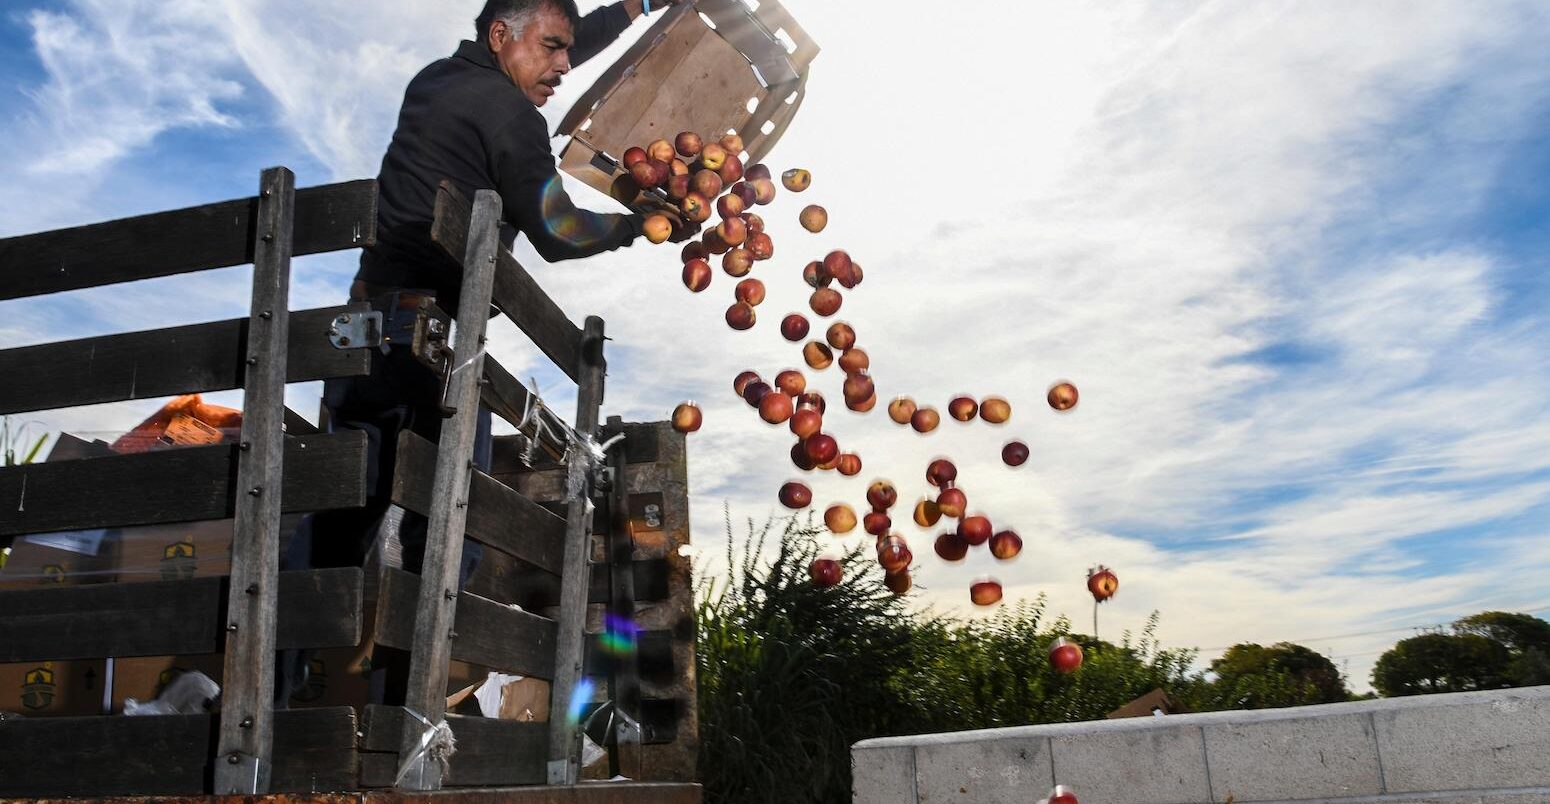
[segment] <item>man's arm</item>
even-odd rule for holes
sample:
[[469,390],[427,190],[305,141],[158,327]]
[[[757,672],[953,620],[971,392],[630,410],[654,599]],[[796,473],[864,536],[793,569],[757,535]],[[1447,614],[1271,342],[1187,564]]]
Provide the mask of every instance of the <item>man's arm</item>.
[[[645,3],[641,0],[624,0],[594,9],[583,17],[575,33],[574,42],[570,50],[570,59],[572,66],[578,66],[599,53],[616,40],[635,18],[645,13]],[[666,7],[679,4],[683,0],[650,0],[650,8],[653,12]]]
[[644,215],[600,213],[577,208],[564,189],[550,150],[545,121],[535,108],[520,112],[497,133],[491,157],[506,220],[526,234],[540,255],[549,262],[587,257],[628,245],[640,236]]

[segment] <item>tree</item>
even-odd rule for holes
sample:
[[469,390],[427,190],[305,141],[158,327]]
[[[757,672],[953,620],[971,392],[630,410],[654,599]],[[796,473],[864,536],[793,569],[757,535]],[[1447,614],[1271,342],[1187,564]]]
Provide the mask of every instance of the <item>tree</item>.
[[1373,685],[1384,697],[1500,688],[1511,685],[1509,670],[1512,657],[1507,647],[1493,639],[1474,633],[1430,633],[1402,640],[1378,659],[1372,674]]
[[1200,711],[1271,708],[1348,701],[1351,695],[1338,669],[1330,659],[1302,645],[1282,642],[1267,647],[1252,643],[1242,643],[1232,646],[1209,666],[1213,678],[1197,685],[1186,698],[1187,706]]
[[1550,684],[1550,623],[1528,614],[1488,611],[1458,620],[1454,624],[1454,632],[1476,634],[1503,644],[1511,656],[1507,674],[1512,686],[1527,686]]

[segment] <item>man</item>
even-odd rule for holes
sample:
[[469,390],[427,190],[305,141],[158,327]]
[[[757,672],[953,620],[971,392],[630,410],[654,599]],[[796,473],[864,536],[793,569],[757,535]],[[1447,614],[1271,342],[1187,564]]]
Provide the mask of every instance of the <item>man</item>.
[[[643,13],[681,0],[623,0],[580,17],[574,0],[488,0],[475,23],[477,39],[460,43],[455,53],[424,68],[407,86],[398,123],[380,170],[376,245],[364,249],[350,299],[370,302],[385,314],[384,329],[394,345],[385,355],[374,355],[370,376],[328,382],[323,393],[331,428],[365,431],[368,442],[367,506],[309,516],[298,529],[285,562],[289,567],[359,566],[377,540],[378,526],[389,509],[398,434],[406,429],[434,442],[440,434],[440,380],[416,362],[408,347],[416,306],[427,296],[448,313],[457,311],[462,267],[430,239],[438,183],[448,179],[470,199],[478,189],[496,189],[503,201],[502,242],[508,249],[520,230],[546,261],[583,258],[631,244],[641,234],[643,214],[600,214],[576,208],[561,186],[550,148],[547,125],[539,111],[573,67],[601,51]],[[404,569],[420,571],[426,536],[426,517],[406,512],[398,527]],[[388,670],[385,686],[373,698],[399,704],[408,667],[404,656],[382,654],[373,663]],[[308,656],[293,653],[282,656],[280,703],[305,683]],[[490,467],[490,412],[481,408],[474,460],[482,469]],[[479,545],[467,543],[461,578],[466,581],[479,559]],[[683,226],[680,238],[693,233]]]

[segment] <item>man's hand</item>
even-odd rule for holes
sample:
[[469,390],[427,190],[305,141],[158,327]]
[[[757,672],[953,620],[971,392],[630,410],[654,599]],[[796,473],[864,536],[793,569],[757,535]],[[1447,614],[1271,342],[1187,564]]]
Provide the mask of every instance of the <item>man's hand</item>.
[[646,3],[641,0],[624,0],[623,5],[632,20],[640,16],[644,13],[652,13],[666,8],[670,6],[676,6],[693,0],[649,0],[649,12],[646,7]]
[[649,216],[655,214],[664,216],[671,222],[673,231],[668,242],[679,243],[695,237],[701,230],[701,224],[687,221],[679,208],[664,201],[652,194],[642,194],[631,208],[635,211]]

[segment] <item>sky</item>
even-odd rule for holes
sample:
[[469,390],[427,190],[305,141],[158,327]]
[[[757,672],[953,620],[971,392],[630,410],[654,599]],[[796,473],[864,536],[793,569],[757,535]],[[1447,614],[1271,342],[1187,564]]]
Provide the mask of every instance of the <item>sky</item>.
[[[1155,609],[1164,645],[1201,647],[1207,660],[1234,642],[1298,640],[1335,658],[1361,690],[1379,653],[1411,630],[1491,608],[1550,614],[1550,170],[1550,6],[1537,2],[1389,2],[845,3],[787,0],[786,6],[821,46],[797,120],[765,161],[813,171],[813,187],[764,207],[777,255],[759,269],[770,291],[755,330],[732,333],[721,320],[733,283],[722,274],[699,296],[681,287],[677,247],[640,244],[586,261],[547,265],[523,242],[516,254],[574,320],[601,314],[611,335],[606,413],[657,421],[687,398],[703,406],[706,425],[689,439],[693,537],[709,572],[725,548],[724,506],[739,540],[752,522],[783,515],[774,492],[792,476],[789,432],[762,423],[731,391],[731,378],[749,367],[768,377],[802,359],[776,332],[781,315],[806,308],[800,266],[834,247],[847,249],[867,272],[838,315],[856,328],[884,402],[901,393],[941,408],[956,393],[1009,398],[1015,413],[1007,425],[945,423],[929,436],[841,409],[836,370],[808,378],[834,401],[825,426],[865,462],[860,477],[809,476],[818,506],[844,500],[859,508],[872,478],[892,478],[902,498],[895,521],[918,558],[912,605],[972,618],[967,589],[977,575],[999,577],[1009,603],[1039,596],[1085,631],[1093,610],[1083,582],[1090,565],[1113,566],[1122,586],[1100,614],[1104,638],[1140,628]],[[262,168],[285,164],[304,186],[375,176],[407,79],[468,36],[479,1],[339,0],[12,0],[0,16],[0,237],[252,195]],[[246,315],[248,270],[242,267],[0,304],[0,348]],[[1024,536],[1024,554],[1004,564],[979,551],[959,567],[942,563],[907,516],[934,456],[955,459],[971,508]],[[509,323],[492,326],[492,353],[564,411],[574,390]],[[296,259],[291,309],[333,305],[346,295],[354,253]],[[36,432],[121,432],[160,404],[151,400],[27,415]],[[638,21],[618,44],[572,74],[543,111],[551,123],[649,23]],[[1081,387],[1081,405],[1057,415],[1042,400],[1059,379]],[[1015,472],[998,462],[1002,442],[1022,437],[1034,456]],[[829,228],[812,236],[795,222],[807,202],[828,208]],[[290,407],[314,416],[319,386],[305,383],[288,391]],[[571,181],[578,204],[609,211],[612,202]]]

